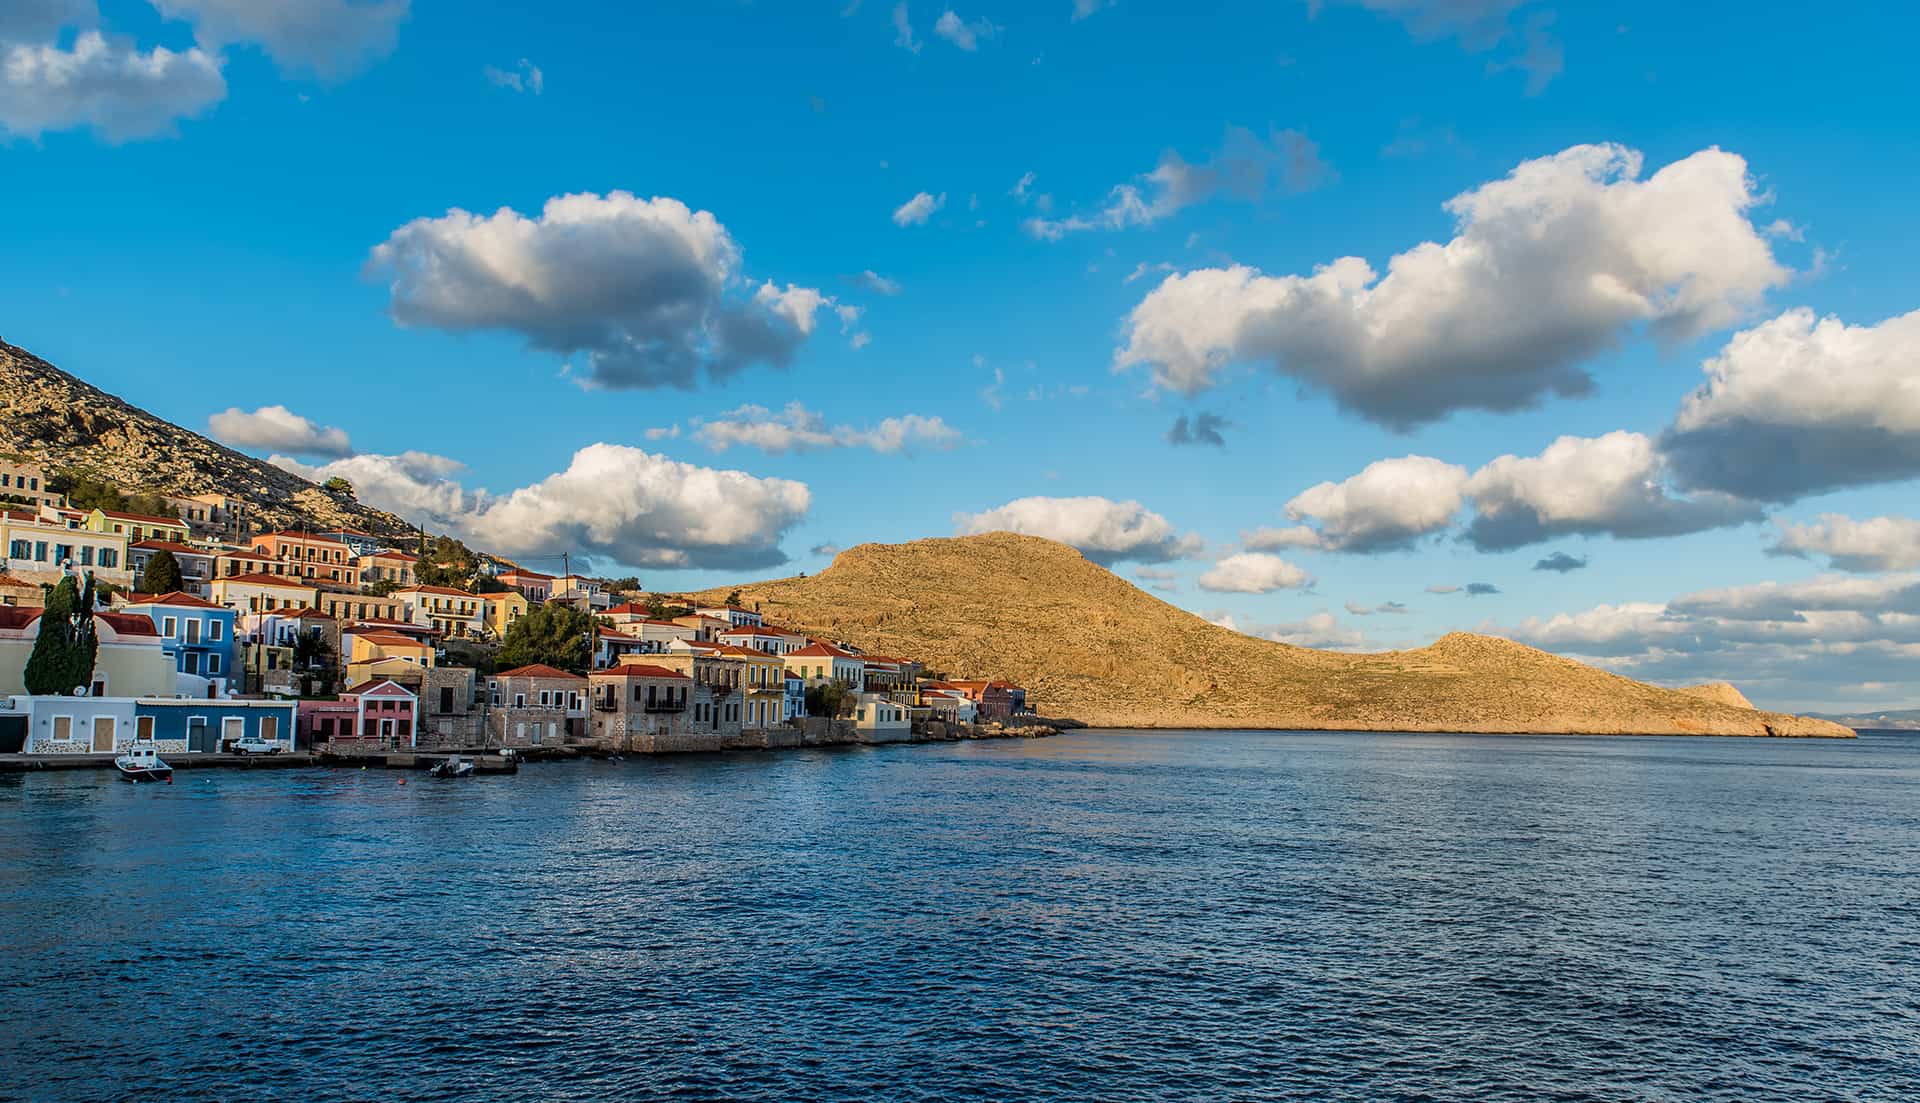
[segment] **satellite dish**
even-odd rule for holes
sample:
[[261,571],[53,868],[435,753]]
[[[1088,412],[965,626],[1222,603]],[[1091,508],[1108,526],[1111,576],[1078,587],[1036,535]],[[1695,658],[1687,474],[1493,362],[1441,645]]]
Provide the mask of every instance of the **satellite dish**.
[[90,687],[86,685],[76,686],[73,695],[74,697],[85,697],[89,695]]

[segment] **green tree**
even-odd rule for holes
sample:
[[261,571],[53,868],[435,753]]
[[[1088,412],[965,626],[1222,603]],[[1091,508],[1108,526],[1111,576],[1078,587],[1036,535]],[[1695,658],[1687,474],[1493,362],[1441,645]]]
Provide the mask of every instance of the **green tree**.
[[149,558],[141,574],[138,588],[141,592],[158,595],[176,592],[184,588],[184,577],[177,559],[171,551],[162,549]]
[[597,619],[567,603],[549,602],[533,608],[510,625],[497,658],[500,668],[511,668],[532,664],[545,664],[576,674],[584,674],[590,669],[593,655],[592,633]]
[[399,582],[393,579],[382,578],[363,588],[363,592],[372,596],[385,597],[401,587]]
[[40,621],[39,632],[24,671],[24,682],[29,693],[36,695],[72,695],[76,687],[90,685],[98,647],[93,617],[94,588],[90,577],[81,588],[70,575],[63,578],[48,594]]
[[660,594],[649,595],[644,605],[650,618],[660,620],[670,620],[676,617],[690,615],[692,609],[678,599],[668,602]]
[[352,483],[344,477],[334,476],[325,480],[322,485],[322,489],[332,494],[343,495],[350,499],[355,498],[355,492]]
[[742,604],[742,594],[740,590],[736,589],[729,593],[725,601],[725,605],[737,607]]
[[857,697],[845,681],[838,679],[808,687],[805,692],[806,711],[809,716],[836,718],[850,714]]
[[158,492],[142,490],[124,492],[114,484],[73,469],[69,469],[49,475],[46,485],[52,492],[65,495],[72,507],[79,510],[99,509],[124,511],[178,519],[178,510],[166,502],[164,496]]
[[605,581],[607,589],[616,593],[636,593],[642,590],[641,582],[637,576],[629,576]]
[[443,586],[467,589],[478,571],[479,560],[468,547],[453,537],[442,535],[428,541],[423,537],[415,572],[419,584]]

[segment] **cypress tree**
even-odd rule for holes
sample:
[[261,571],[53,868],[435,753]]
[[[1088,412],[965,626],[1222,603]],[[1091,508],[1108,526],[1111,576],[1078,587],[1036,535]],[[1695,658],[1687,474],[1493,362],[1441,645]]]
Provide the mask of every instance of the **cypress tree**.
[[182,590],[184,586],[184,577],[178,561],[171,551],[160,550],[150,557],[141,574],[139,589],[145,593],[160,595]]
[[79,597],[72,577],[63,577],[47,596],[36,640],[24,670],[24,682],[28,693],[36,695],[68,695],[78,683],[70,679],[72,639],[72,611]]

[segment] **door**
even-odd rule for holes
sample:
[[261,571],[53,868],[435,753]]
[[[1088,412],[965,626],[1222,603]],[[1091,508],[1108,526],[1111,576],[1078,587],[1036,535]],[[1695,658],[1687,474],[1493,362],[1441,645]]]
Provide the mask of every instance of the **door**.
[[259,723],[259,739],[269,742],[277,742],[277,716],[261,716]]
[[109,716],[97,716],[92,719],[92,750],[96,752],[111,752],[114,748],[117,723],[116,718]]
[[136,740],[150,740],[154,739],[155,718],[151,716],[136,717],[136,729],[135,736]]
[[221,751],[230,750],[233,744],[244,738],[244,718],[238,717],[223,718],[221,742]]
[[209,729],[206,717],[200,716],[189,717],[187,728],[188,750],[195,752],[206,752],[213,749],[209,744]]

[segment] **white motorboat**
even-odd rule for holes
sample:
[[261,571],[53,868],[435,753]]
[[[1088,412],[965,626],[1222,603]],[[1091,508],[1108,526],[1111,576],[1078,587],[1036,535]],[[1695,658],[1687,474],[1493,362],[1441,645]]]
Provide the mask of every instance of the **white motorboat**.
[[171,782],[174,769],[158,757],[156,745],[150,740],[140,740],[135,742],[123,753],[114,759],[114,764],[123,779],[130,782]]

